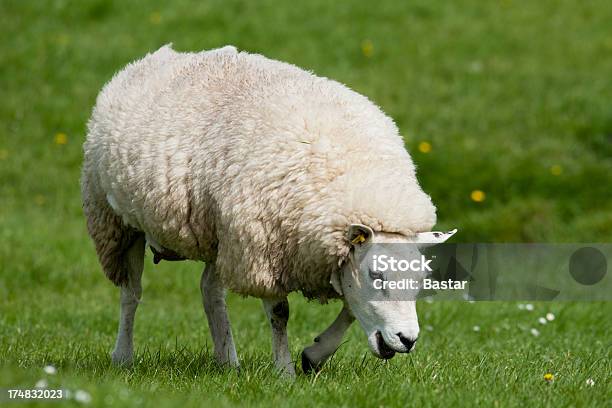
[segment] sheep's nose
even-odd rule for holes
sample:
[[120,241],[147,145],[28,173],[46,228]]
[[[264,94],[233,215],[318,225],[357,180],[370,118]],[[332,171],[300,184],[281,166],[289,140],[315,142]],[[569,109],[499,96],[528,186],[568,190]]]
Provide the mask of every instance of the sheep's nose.
[[407,351],[405,352],[409,352],[413,350],[416,342],[419,338],[410,339],[412,338],[405,337],[402,333],[398,333],[399,338],[402,344],[406,347]]

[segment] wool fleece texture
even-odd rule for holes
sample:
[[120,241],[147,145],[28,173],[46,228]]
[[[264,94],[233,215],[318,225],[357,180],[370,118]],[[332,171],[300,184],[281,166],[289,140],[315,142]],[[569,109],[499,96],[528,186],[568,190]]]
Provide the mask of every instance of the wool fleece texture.
[[233,46],[196,53],[175,52],[169,44],[122,69],[100,92],[88,126],[81,185],[88,228],[105,274],[118,286],[128,279],[124,264],[124,252],[139,235],[145,235],[150,246],[160,251],[170,251],[185,258],[213,263],[226,288],[241,294],[262,297],[284,296],[299,289],[308,297],[324,298],[333,295],[329,278],[347,256],[350,246],[345,235],[350,224],[362,223],[377,231],[410,235],[431,229],[436,222],[435,207],[419,186],[412,161],[394,122],[367,98],[330,79],[318,77],[292,65],[236,50]]

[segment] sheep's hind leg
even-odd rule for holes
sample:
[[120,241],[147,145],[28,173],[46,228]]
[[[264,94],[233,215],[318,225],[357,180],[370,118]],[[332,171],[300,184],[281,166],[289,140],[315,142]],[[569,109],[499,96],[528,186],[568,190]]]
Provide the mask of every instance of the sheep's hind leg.
[[263,299],[264,309],[270,322],[272,333],[272,344],[273,356],[276,368],[283,374],[291,377],[295,377],[295,371],[289,350],[287,332],[286,328],[289,316],[289,307],[287,299],[285,298],[281,300],[275,300]]
[[339,346],[344,334],[355,319],[349,309],[345,306],[332,324],[320,335],[315,338],[314,344],[304,349],[301,356],[302,364],[302,370],[307,374],[313,371],[318,372],[327,359],[336,351]]
[[112,360],[115,365],[130,365],[133,360],[133,329],[136,310],[142,295],[141,279],[144,263],[144,251],[145,245],[144,236],[139,236],[126,251],[123,256],[122,262],[124,262],[127,270],[127,281],[121,286],[120,305],[120,317],[118,334],[114,350],[112,353]]
[[207,264],[203,272],[200,285],[203,298],[203,303],[214,346],[214,353],[216,361],[223,365],[228,365],[232,367],[238,367],[239,363],[235,347],[225,301],[226,292],[215,272],[215,267],[211,264]]

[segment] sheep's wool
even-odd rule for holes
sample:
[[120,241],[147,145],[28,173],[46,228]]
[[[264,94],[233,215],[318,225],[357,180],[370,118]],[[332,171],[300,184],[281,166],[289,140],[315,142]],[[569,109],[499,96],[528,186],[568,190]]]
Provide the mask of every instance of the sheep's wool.
[[401,233],[409,236],[430,229],[435,223],[435,208],[417,182],[414,166],[393,121],[369,100],[337,82],[311,74],[292,65],[227,47],[196,53],[179,53],[166,46],[118,72],[99,94],[88,128],[82,182],[85,215],[98,255],[107,276],[119,285],[127,278],[121,267],[124,251],[137,234],[145,234],[150,245],[173,251],[189,259],[215,262],[217,272],[230,291],[261,297],[282,296],[299,289],[310,297],[324,297],[330,293],[329,276],[350,251],[345,231],[351,223],[366,224],[376,231]]

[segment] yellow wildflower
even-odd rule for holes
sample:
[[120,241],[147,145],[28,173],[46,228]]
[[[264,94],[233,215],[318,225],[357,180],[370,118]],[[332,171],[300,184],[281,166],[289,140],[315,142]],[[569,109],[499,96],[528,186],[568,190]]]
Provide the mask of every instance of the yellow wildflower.
[[470,197],[473,201],[478,202],[482,202],[485,200],[486,196],[486,195],[483,191],[479,190],[473,190],[470,195]]
[[544,380],[548,382],[550,382],[554,381],[554,375],[551,373],[548,373],[544,374]]
[[430,143],[426,141],[421,141],[418,146],[418,150],[423,153],[428,153],[431,151],[432,147]]
[[67,136],[65,133],[59,132],[61,133],[57,133],[54,137],[54,140],[55,144],[61,145],[65,145],[67,142]]
[[550,167],[550,171],[552,175],[557,176],[561,175],[563,171],[562,167],[559,165],[554,165]]
[[361,49],[364,56],[369,58],[370,56],[371,58],[374,52],[374,46],[371,40],[365,39],[367,40],[362,41],[361,45]]

